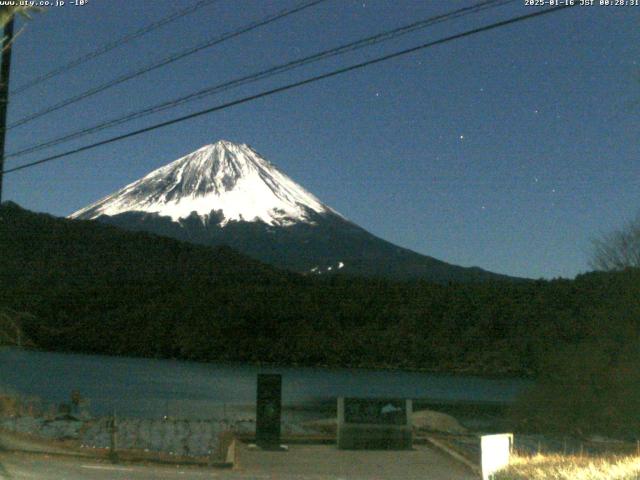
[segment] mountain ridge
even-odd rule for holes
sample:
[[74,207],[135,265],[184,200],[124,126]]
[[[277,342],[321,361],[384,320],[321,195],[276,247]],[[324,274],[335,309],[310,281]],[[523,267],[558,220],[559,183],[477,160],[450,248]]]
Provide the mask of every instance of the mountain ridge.
[[208,246],[227,245],[251,257],[279,267],[307,274],[325,274],[337,271],[356,276],[381,277],[397,280],[422,279],[441,283],[452,282],[478,282],[492,280],[521,280],[473,267],[461,267],[397,246],[374,235],[344,217],[291,179],[247,145],[222,140],[203,147],[150,173],[110,195],[72,214],[70,218],[96,220],[130,230],[150,232]]

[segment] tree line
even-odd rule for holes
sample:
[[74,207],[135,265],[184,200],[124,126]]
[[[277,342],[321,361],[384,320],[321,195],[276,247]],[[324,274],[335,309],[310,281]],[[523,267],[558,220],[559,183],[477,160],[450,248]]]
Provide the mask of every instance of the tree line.
[[[22,334],[39,347],[49,350],[211,361],[417,369],[453,373],[529,376],[538,379],[538,393],[529,395],[516,418],[532,430],[550,420],[548,406],[560,401],[555,411],[563,411],[562,424],[573,430],[614,424],[624,430],[630,425],[619,411],[634,411],[627,400],[640,382],[634,383],[639,370],[640,269],[589,273],[570,280],[437,285],[425,282],[397,282],[336,276],[324,278],[307,277],[275,269],[225,248],[213,249],[146,234],[128,232],[94,222],[68,220],[29,212],[9,203],[0,208],[0,308],[20,313]],[[598,404],[598,414],[566,413],[579,398],[584,410]]]

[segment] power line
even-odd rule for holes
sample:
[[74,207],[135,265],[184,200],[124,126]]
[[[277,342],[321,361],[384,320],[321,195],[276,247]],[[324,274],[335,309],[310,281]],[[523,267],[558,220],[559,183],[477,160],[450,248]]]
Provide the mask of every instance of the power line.
[[69,62],[33,79],[18,87],[12,90],[10,94],[17,94],[25,91],[43,82],[68,71],[86,62],[102,55],[116,48],[126,44],[183,17],[220,0],[200,0],[195,4],[171,14],[163,18],[111,42],[107,43],[93,51],[74,59]]
[[379,57],[363,62],[269,90],[193,113],[114,137],[65,152],[21,165],[4,171],[3,173],[10,173],[45,163],[122,140],[211,113],[299,87],[376,64],[438,45],[444,44],[458,39],[500,28],[509,25],[569,8],[576,5],[567,4],[561,6],[523,15],[470,30]]
[[7,126],[7,130],[23,125],[36,119],[99,93],[113,87],[167,65],[205,49],[219,44],[225,41],[249,32],[255,29],[271,23],[326,1],[327,0],[310,0],[298,5],[290,9],[283,10],[278,13],[270,15],[260,20],[226,33],[208,41],[181,51],[164,58],[139,70],[125,74],[105,83],[74,96],[66,99],[58,103],[20,119]]
[[492,8],[515,2],[517,0],[488,0],[474,5],[436,16],[371,36],[337,47],[322,51],[318,53],[275,66],[268,69],[203,89],[193,93],[140,110],[88,127],[61,136],[8,154],[6,158],[15,158],[66,142],[75,139],[112,127],[156,113],[242,85],[248,84],[306,65],[322,60],[390,40],[432,25],[451,20]]

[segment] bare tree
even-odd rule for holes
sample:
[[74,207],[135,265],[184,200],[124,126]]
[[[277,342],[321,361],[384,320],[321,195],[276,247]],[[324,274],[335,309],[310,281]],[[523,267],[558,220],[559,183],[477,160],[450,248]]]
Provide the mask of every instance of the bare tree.
[[635,219],[630,221],[622,228],[611,233],[602,236],[593,241],[593,251],[590,266],[595,269],[608,271],[617,270],[622,270],[626,268],[640,268],[640,214],[638,214]]

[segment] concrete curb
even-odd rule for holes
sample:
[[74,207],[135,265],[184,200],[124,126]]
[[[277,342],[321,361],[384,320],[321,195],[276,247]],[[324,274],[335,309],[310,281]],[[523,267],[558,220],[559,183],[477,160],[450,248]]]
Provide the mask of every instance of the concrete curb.
[[22,433],[13,432],[0,428],[0,449],[11,451],[20,451],[30,453],[38,453],[58,455],[66,455],[88,457],[92,456],[90,452],[84,451],[60,441],[49,440]]
[[454,449],[439,440],[429,436],[425,436],[424,439],[434,447],[439,450],[443,452],[449,456],[463,464],[470,469],[476,474],[480,476],[482,475],[481,467],[477,464],[468,459]]

